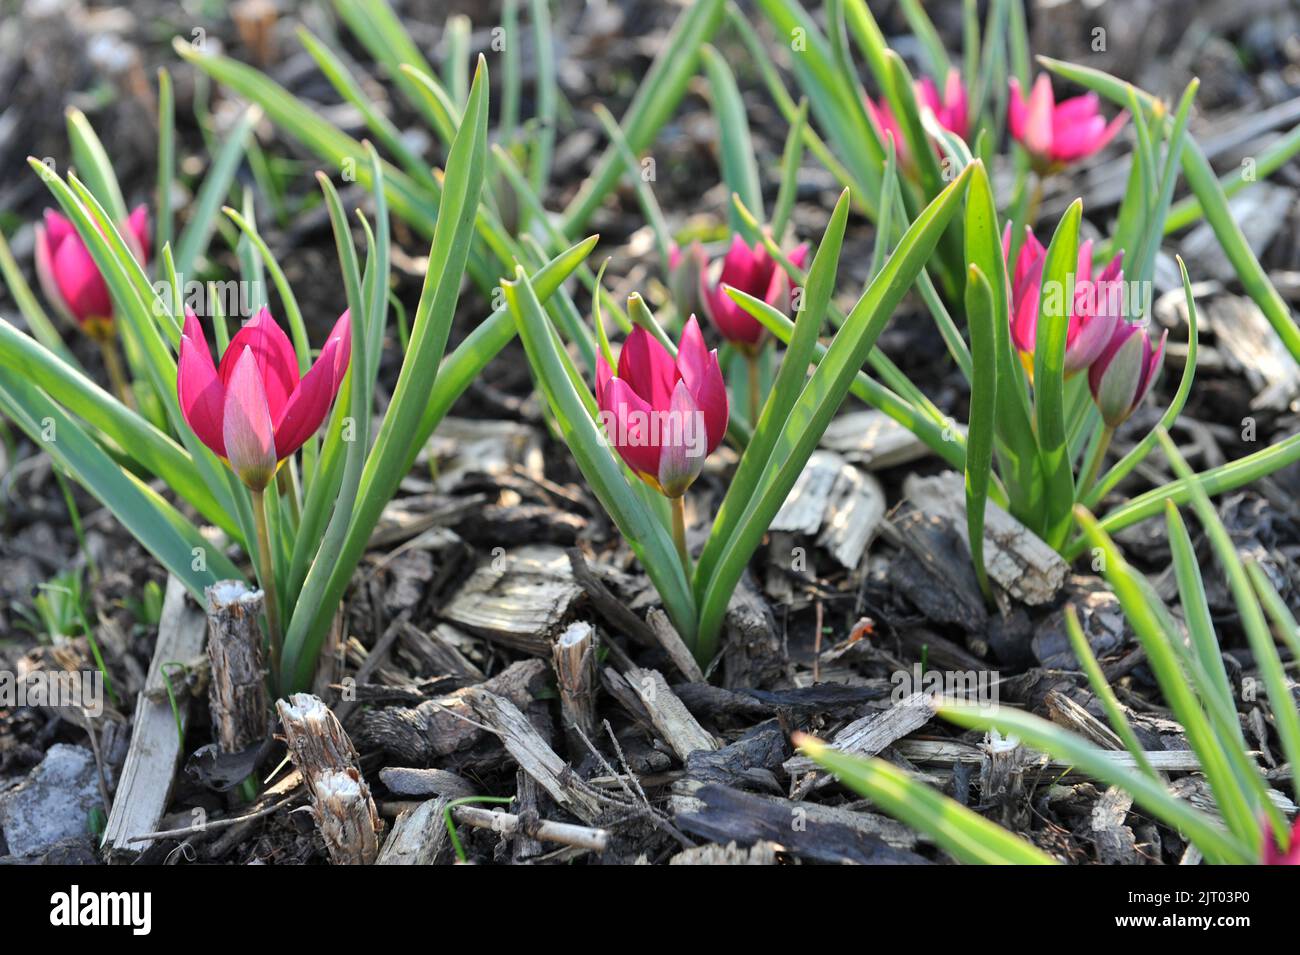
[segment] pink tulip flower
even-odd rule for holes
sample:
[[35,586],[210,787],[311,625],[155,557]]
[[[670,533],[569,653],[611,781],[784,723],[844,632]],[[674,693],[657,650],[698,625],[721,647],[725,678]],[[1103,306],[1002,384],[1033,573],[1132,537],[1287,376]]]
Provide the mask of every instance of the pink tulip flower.
[[[69,219],[48,208],[44,214],[44,223],[35,226],[35,267],[39,282],[47,299],[59,314],[97,340],[107,340],[113,333],[113,307],[108,287],[88,249]],[[121,230],[122,237],[139,262],[146,262],[149,254],[150,234],[147,208],[142,204],[132,212]]]
[[1010,80],[1011,97],[1008,109],[1008,117],[1011,136],[1022,144],[1030,155],[1035,169],[1040,175],[1054,172],[1098,152],[1113,139],[1127,120],[1128,112],[1122,112],[1108,123],[1101,114],[1097,95],[1091,92],[1056,103],[1048,74],[1040,74],[1035,81],[1027,102],[1016,78]]
[[1114,430],[1129,417],[1150,390],[1160,370],[1167,333],[1163,333],[1158,345],[1153,346],[1146,329],[1142,324],[1120,321],[1116,327],[1108,343],[1089,369],[1089,384],[1092,395],[1107,428]]
[[[1094,278],[1091,239],[1080,243],[1072,309],[1068,321],[1064,372],[1068,377],[1090,367],[1110,342],[1114,331],[1122,320],[1124,296],[1121,252]],[[1011,282],[1011,336],[1027,368],[1032,368],[1042,291],[1042,280],[1046,250],[1028,227],[1013,268],[1010,260],[1010,227],[1008,223],[1003,236],[1003,245]]]
[[1261,862],[1265,865],[1277,865],[1300,866],[1300,819],[1296,820],[1291,832],[1289,849],[1283,852],[1273,837],[1271,827],[1265,825],[1265,839]]
[[300,448],[322,424],[338,392],[349,363],[351,347],[349,312],[345,311],[336,322],[315,364],[300,378],[294,348],[265,307],[232,338],[221,359],[220,366],[215,368],[201,325],[194,313],[187,311],[180,347],[177,377],[178,400],[186,421],[204,445],[226,460],[248,488],[259,492],[269,484],[280,462]]
[[[701,277],[701,293],[706,311],[722,336],[746,353],[756,353],[764,338],[765,327],[736,304],[724,291],[724,287],[729,286],[761,299],[779,310],[786,311],[790,306],[791,283],[785,270],[769,256],[764,245],[760,242],[751,247],[738,235],[734,237],[717,279],[711,282],[706,272]],[[791,262],[800,268],[804,267],[809,251],[807,244],[801,244],[788,255]]]
[[[942,98],[934,80],[927,76],[914,83],[914,91],[918,104],[931,110],[942,127],[965,141],[969,130],[968,97],[959,72],[955,68],[950,70],[946,78]],[[866,104],[869,113],[884,138],[884,134],[892,134],[900,165],[905,169],[914,168],[902,128],[886,101],[882,98],[878,103],[867,97]]]
[[707,350],[697,319],[692,315],[683,328],[676,359],[645,329],[637,325],[623,345],[618,360],[618,374],[614,375],[603,355],[598,359],[596,397],[601,419],[610,442],[630,468],[655,489],[669,498],[680,498],[702,471],[705,458],[716,449],[726,432],[729,418],[729,402],[716,351]]

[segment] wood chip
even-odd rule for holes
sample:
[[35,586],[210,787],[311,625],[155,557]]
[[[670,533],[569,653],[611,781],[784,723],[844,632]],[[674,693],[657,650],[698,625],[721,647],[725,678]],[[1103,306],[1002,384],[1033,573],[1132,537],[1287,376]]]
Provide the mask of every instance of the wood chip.
[[[935,715],[927,695],[917,692],[905,698],[886,710],[869,714],[846,725],[831,738],[830,743],[835,750],[858,756],[874,756],[903,737],[924,725]],[[816,768],[816,764],[806,756],[797,755],[785,761],[784,768],[789,775],[807,772]]]
[[841,565],[849,569],[855,569],[884,517],[885,509],[884,491],[878,480],[847,463],[843,457],[830,451],[818,450],[813,453],[769,528],[773,532],[794,532],[807,537],[816,537],[817,543],[827,549]]
[[[1040,538],[1005,511],[990,501],[987,506],[984,539],[986,565],[990,578],[1016,599],[1033,606],[1047,604],[1056,598],[1070,569],[1063,559]],[[949,520],[967,544],[964,477],[958,473],[949,471],[939,475],[924,477],[912,475],[904,483],[904,494],[919,510]]]
[[631,669],[624,676],[640,700],[658,733],[684,764],[690,754],[698,750],[714,750],[718,748],[717,742],[700,724],[671,689],[660,672],[650,669]]
[[594,822],[600,813],[599,799],[595,791],[585,784],[555,752],[519,709],[508,700],[478,687],[465,689],[465,698],[478,719],[492,729],[518,765],[541,785],[556,803],[586,822]]
[[175,714],[166,693],[165,664],[193,659],[202,652],[206,627],[205,616],[187,602],[185,586],[175,577],[169,577],[154,652],[143,690],[137,698],[131,741],[105,829],[103,844],[112,858],[133,856],[150,847],[151,841],[133,841],[133,837],[158,831],[171,794],[176,769],[182,750],[177,718],[182,732],[189,720],[189,702],[186,694],[178,695]]
[[1232,368],[1245,376],[1257,393],[1251,404],[1252,409],[1284,411],[1300,389],[1300,368],[1254,301],[1242,296],[1220,295],[1203,304],[1202,313],[1215,335],[1218,350],[1225,356]]
[[839,453],[845,460],[871,470],[880,470],[912,462],[930,454],[928,447],[909,430],[881,411],[872,409],[837,415],[826,429],[820,443],[820,447]]
[[434,865],[449,862],[452,852],[444,812],[450,800],[441,798],[428,800],[399,815],[376,861],[376,865]]
[[527,545],[495,556],[476,570],[441,610],[443,619],[485,638],[533,655],[549,657],[554,636],[568,623],[573,605],[583,591],[573,577],[565,550],[549,545]]

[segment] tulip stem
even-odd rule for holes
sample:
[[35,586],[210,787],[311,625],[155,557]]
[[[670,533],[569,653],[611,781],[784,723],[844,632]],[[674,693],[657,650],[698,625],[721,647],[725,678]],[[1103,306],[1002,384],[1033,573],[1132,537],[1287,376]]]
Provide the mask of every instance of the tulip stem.
[[1025,220],[1027,225],[1032,229],[1036,223],[1044,195],[1044,180],[1040,174],[1034,173],[1034,183]]
[[673,526],[673,538],[684,570],[689,580],[692,572],[691,561],[686,541],[686,533],[684,495],[670,498]]
[[752,429],[757,427],[760,410],[760,371],[759,350],[745,354],[748,365],[748,400],[749,424]]
[[282,639],[277,595],[275,585],[264,490],[252,490],[251,494],[257,535],[259,576],[263,594],[271,656],[273,684],[279,679],[281,660]]
[[1108,449],[1114,435],[1115,429],[1105,425],[1099,441],[1092,456],[1085,476],[1078,486],[1076,498],[1082,500],[1095,482]]
[[106,336],[99,339],[100,348],[105,369],[113,389],[120,401],[130,409],[135,410],[134,398],[123,367],[115,336]]

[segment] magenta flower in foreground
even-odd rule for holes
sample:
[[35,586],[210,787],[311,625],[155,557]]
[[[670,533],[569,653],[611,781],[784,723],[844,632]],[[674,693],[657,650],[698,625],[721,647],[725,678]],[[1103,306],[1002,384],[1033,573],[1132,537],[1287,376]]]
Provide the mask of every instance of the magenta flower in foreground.
[[[43,223],[35,226],[35,270],[45,296],[58,313],[97,340],[107,340],[113,333],[113,309],[109,290],[89,251],[69,219],[57,212],[46,209]],[[139,262],[144,263],[148,259],[150,234],[147,208],[142,204],[132,212],[120,230],[124,240]]]
[[596,397],[601,419],[610,442],[631,469],[654,488],[670,498],[680,498],[699,475],[706,457],[717,447],[726,432],[729,416],[729,402],[716,351],[708,351],[696,318],[691,316],[683,329],[676,359],[646,330],[638,325],[624,343],[618,359],[618,374],[614,375],[603,355],[598,359]]
[[[719,276],[711,283],[707,274],[701,276],[701,291],[706,312],[723,337],[746,352],[753,353],[764,338],[765,327],[746,312],[725,293],[724,287],[730,286],[762,300],[782,311],[789,310],[791,284],[785,270],[769,256],[761,241],[751,248],[740,236],[736,235],[723,262]],[[794,265],[803,268],[809,252],[807,244],[801,244],[788,255]]]
[[345,311],[335,324],[315,364],[300,379],[295,351],[265,307],[230,340],[219,367],[215,367],[200,323],[194,313],[187,311],[180,347],[177,376],[178,399],[184,418],[204,445],[227,461],[246,486],[259,492],[270,482],[280,461],[292,454],[319,428],[330,409],[349,364],[351,345],[349,313]]
[[1141,324],[1120,321],[1103,351],[1089,369],[1089,385],[1094,400],[1107,427],[1114,430],[1129,417],[1151,388],[1160,369],[1167,332],[1162,334],[1159,344],[1154,347],[1145,327]]
[[[1122,319],[1124,300],[1121,252],[1094,278],[1091,239],[1080,244],[1072,307],[1068,322],[1064,373],[1069,376],[1088,368],[1102,354]],[[1009,260],[1007,266],[1011,284],[1011,308],[1010,317],[1012,338],[1027,368],[1032,368],[1042,291],[1042,279],[1046,250],[1027,226],[1026,234],[1013,266]],[[1010,223],[1003,234],[1004,258],[1010,257]]]
[[[918,104],[931,110],[942,127],[965,141],[969,128],[968,103],[967,94],[959,73],[954,67],[947,75],[942,97],[934,80],[927,76],[914,83],[914,91]],[[882,135],[882,141],[886,133],[892,134],[900,165],[905,168],[912,168],[912,162],[901,126],[884,98],[878,103],[867,97],[866,103],[867,109]]]
[[1265,824],[1264,844],[1261,862],[1265,865],[1277,865],[1300,866],[1300,819],[1297,819],[1291,832],[1289,849],[1283,852],[1275,840],[1271,827]]
[[1108,123],[1101,114],[1097,95],[1091,92],[1056,103],[1048,74],[1039,74],[1026,101],[1016,78],[1010,80],[1011,94],[1008,115],[1011,136],[1022,144],[1031,156],[1035,169],[1041,174],[1058,171],[1066,166],[1096,153],[1112,140],[1127,120],[1127,112],[1122,112]]

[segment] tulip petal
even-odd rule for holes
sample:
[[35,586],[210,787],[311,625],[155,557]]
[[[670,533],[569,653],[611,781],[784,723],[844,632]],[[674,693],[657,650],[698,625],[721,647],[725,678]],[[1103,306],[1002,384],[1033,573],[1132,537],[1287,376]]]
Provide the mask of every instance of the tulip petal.
[[1110,427],[1115,428],[1128,417],[1134,405],[1134,400],[1143,372],[1144,336],[1136,325],[1124,323],[1118,327],[1107,347],[1089,369],[1089,384],[1092,395],[1104,422]]
[[678,375],[677,369],[671,355],[654,337],[641,326],[636,326],[622,347],[618,362],[618,376],[638,395],[656,409],[668,406]]
[[1051,154],[1053,143],[1053,127],[1054,97],[1049,77],[1044,73],[1039,75],[1032,88],[1026,114],[1024,130],[1024,144],[1031,153],[1042,156]]
[[656,480],[659,470],[660,449],[658,445],[653,410],[649,404],[637,394],[627,382],[618,376],[610,379],[606,391],[606,406],[601,409],[609,441],[633,471]]
[[603,353],[598,352],[595,389],[595,397],[599,407],[605,407],[605,393],[613,374]]
[[676,384],[666,415],[660,416],[660,436],[661,450],[657,475],[661,491],[671,497],[678,497],[686,491],[702,471],[707,453],[707,428],[704,415],[684,380]]
[[44,221],[50,244],[51,252],[56,251],[61,244],[70,236],[75,235],[75,228],[70,219],[55,211],[47,208],[44,212]]
[[[339,317],[327,337],[325,347],[332,342],[337,342],[339,346],[334,356],[333,381],[332,391],[337,394],[350,362],[352,339],[350,320],[350,309],[346,309]],[[322,356],[325,351],[322,347]]]
[[300,448],[320,427],[328,413],[341,383],[341,375],[336,379],[338,359],[343,347],[338,338],[330,337],[319,357],[288,398],[278,419],[273,419],[276,460],[284,459]]
[[75,324],[76,320],[54,276],[51,234],[49,227],[38,223],[35,227],[35,242],[34,255],[37,278],[45,298],[52,308],[69,324]]
[[106,319],[112,317],[112,305],[109,291],[92,256],[79,236],[74,234],[67,237],[55,249],[51,266],[53,275],[64,300],[73,316],[80,322],[84,323],[89,319]]
[[220,457],[226,456],[223,428],[224,387],[218,377],[200,322],[192,311],[187,309],[180,343],[177,372],[178,401],[184,419],[202,443]]
[[274,429],[256,353],[246,344],[234,361],[227,385],[222,427],[227,459],[240,479],[252,490],[263,490],[273,477],[277,462]]
[[1027,105],[1021,87],[1016,77],[1009,78],[1010,96],[1008,107],[1008,123],[1011,136],[1018,141],[1023,141],[1025,125],[1027,117]]
[[716,351],[708,350],[696,319],[692,316],[685,325],[679,344],[677,364],[682,380],[691,393],[699,409],[703,412],[708,441],[706,455],[716,449],[726,432],[729,416],[728,398]]
[[147,207],[142,203],[131,212],[126,223],[127,227],[123,237],[129,241],[134,238],[135,246],[132,250],[142,264],[147,262],[150,256],[151,249],[149,216]]
[[267,399],[271,420],[280,419],[289,397],[299,384],[297,358],[289,339],[271,316],[269,311],[265,306],[233,336],[220,363],[219,373],[223,383],[228,388],[235,366],[246,348],[252,351]]

